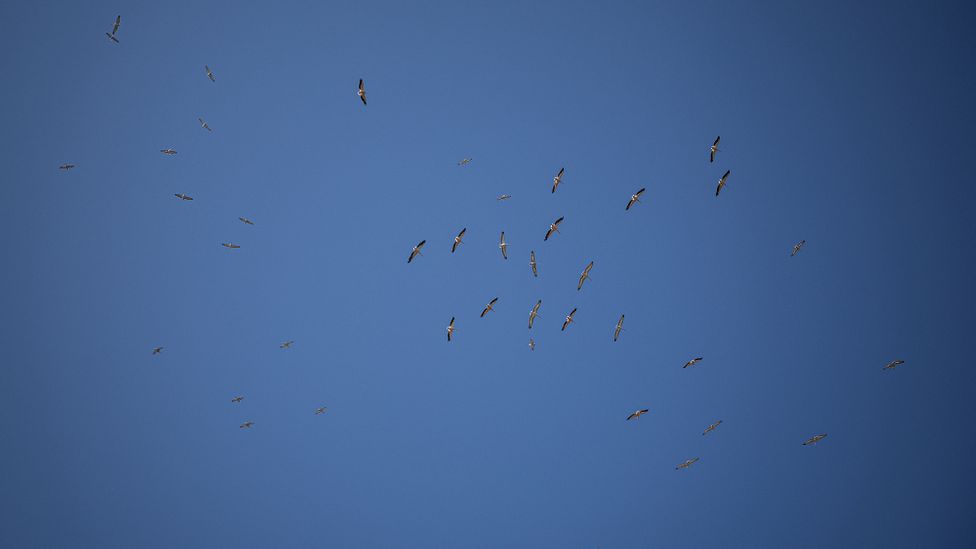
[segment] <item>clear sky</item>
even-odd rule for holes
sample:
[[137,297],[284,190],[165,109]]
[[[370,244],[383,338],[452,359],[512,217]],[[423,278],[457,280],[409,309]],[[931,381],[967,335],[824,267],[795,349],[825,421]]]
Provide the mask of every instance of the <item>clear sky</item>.
[[[971,547],[976,545],[975,374],[969,357],[974,299],[972,166],[974,15],[967,3],[705,2],[663,4],[575,2],[263,2],[3,2],[0,144],[2,149],[3,328],[0,332],[0,545],[7,547],[604,547]],[[715,164],[708,163],[708,147],[717,134],[723,138]],[[576,279],[589,260],[596,265],[581,292]],[[543,243],[548,224],[561,215],[561,233]],[[528,310],[540,298],[542,316],[527,330]],[[625,213],[629,196],[643,186],[643,202]],[[452,237],[466,226],[466,242],[451,255]],[[104,36],[121,13],[118,45]],[[412,247],[424,238],[424,256],[405,262]],[[366,80],[367,107],[355,96],[358,79]],[[727,168],[733,172],[718,198],[715,183]],[[576,306],[576,322],[561,333],[562,318]],[[557,193],[549,189],[560,166],[567,170]],[[616,344],[611,335],[621,313],[626,327]],[[529,250],[538,256],[539,278],[529,271]],[[818,432],[829,436],[813,447],[800,444]],[[451,317],[457,317],[454,342],[444,332]],[[651,410],[637,421],[624,421],[638,407]],[[510,259],[496,246],[504,229]],[[478,317],[493,296],[495,312]]]

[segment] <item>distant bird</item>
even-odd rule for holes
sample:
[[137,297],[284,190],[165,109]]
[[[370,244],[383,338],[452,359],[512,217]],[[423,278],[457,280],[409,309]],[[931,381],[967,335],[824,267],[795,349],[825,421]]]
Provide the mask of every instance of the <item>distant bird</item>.
[[791,257],[795,256],[805,244],[805,240],[801,240],[801,241],[794,245],[793,249],[792,250]]
[[496,200],[499,201],[505,200],[511,198],[511,195],[506,194],[502,194],[497,197]]
[[365,106],[367,101],[363,79],[360,79],[357,93]]
[[505,240],[505,234],[503,230],[501,233],[499,247],[504,258],[507,260],[507,244]]
[[320,415],[326,412],[327,408],[328,407],[320,407],[315,410],[315,415]]
[[224,247],[231,249],[239,249],[240,245],[235,244],[231,243],[222,243],[221,245]]
[[194,198],[183,193],[176,193],[173,195],[184,201],[192,201],[193,199]]
[[178,154],[176,150],[170,148],[160,150],[161,153],[168,155],[173,155]]
[[530,266],[532,270],[534,276],[537,277],[538,275],[537,268],[537,264],[534,252],[534,250],[530,252]]
[[198,121],[199,121],[202,127],[208,131],[212,131],[212,130],[209,126],[203,119],[198,117]]
[[716,190],[716,196],[719,196],[719,194],[722,189],[726,184],[727,179],[730,174],[730,170],[726,170],[728,171],[722,176],[719,181]]
[[703,360],[703,357],[697,357],[690,360],[683,365],[683,369],[694,365],[700,361]]
[[254,223],[250,220],[248,218],[242,217],[237,218],[242,222],[247,225],[254,225]]
[[700,459],[697,457],[690,459],[678,465],[675,469],[677,470],[684,469],[690,466],[698,461]]
[[465,158],[458,162],[458,166],[464,166],[471,162],[473,160],[470,158]]
[[412,250],[408,258],[408,264],[418,255],[423,255],[421,252],[422,247],[424,246],[426,241],[423,240],[417,244]]
[[208,77],[212,82],[215,82],[215,77],[209,66],[205,65],[205,70]]
[[122,16],[118,15],[113,26],[111,33],[106,32],[105,34],[115,43],[119,43],[119,40],[114,36],[120,27],[121,17]]
[[534,339],[530,338],[529,343],[530,344],[528,344],[531,351],[534,351],[535,347]]
[[287,349],[291,347],[294,342],[294,340],[289,340],[279,345],[280,350],[281,349]]
[[722,420],[720,420],[710,425],[704,430],[702,434],[703,436],[716,429],[722,422]]
[[886,370],[893,369],[899,365],[904,364],[905,360],[895,360],[891,362],[890,362],[882,368]]
[[558,228],[559,224],[563,221],[564,217],[560,217],[555,221],[551,224],[545,236],[544,241],[547,241],[553,232],[559,232]]
[[811,445],[815,444],[826,437],[828,435],[826,433],[822,434],[819,434],[812,437],[801,444],[805,446],[807,445]]
[[615,342],[617,341],[620,333],[623,329],[622,327],[624,320],[625,315],[622,314],[615,328],[613,340]]
[[557,174],[553,179],[552,193],[554,193],[558,187],[561,182],[564,171],[564,168],[561,168]]
[[241,396],[237,396],[233,398],[232,398],[231,402],[234,403],[240,403],[243,399],[245,397]]
[[624,211],[631,209],[629,208],[636,203],[640,202],[639,197],[645,192],[646,188],[642,188],[632,195]]
[[578,291],[581,290],[583,284],[585,280],[590,279],[589,272],[593,268],[594,264],[592,260],[585,268],[580,275],[578,283]]
[[463,237],[466,231],[466,228],[463,228],[454,239],[452,247],[452,254],[456,249],[462,242]]
[[455,317],[452,317],[452,318],[449,324],[446,329],[447,329],[447,336],[449,343],[452,339],[452,335],[455,330],[455,326],[454,325],[455,321]]
[[574,308],[570,313],[571,314],[567,315],[562,326],[561,331],[565,330],[567,326],[573,322],[573,318],[578,308]]
[[639,419],[640,416],[648,412],[650,410],[646,409],[640,409],[632,413],[627,417],[627,421],[628,421],[632,419]]
[[157,347],[153,349],[152,354],[155,355],[159,354],[163,351],[163,347]]
[[489,311],[493,311],[493,305],[498,301],[498,297],[495,297],[490,301],[482,312],[480,316],[483,318]]
[[67,171],[75,167],[75,165],[73,164],[64,164],[60,166],[59,165],[59,169]]
[[714,161],[715,155],[719,150],[718,147],[720,140],[720,136],[717,136],[710,148],[710,163]]
[[534,319],[538,316],[538,311],[541,306],[542,300],[540,299],[533,307],[530,312],[528,322],[528,327],[530,330],[533,326]]
[[247,421],[240,425],[240,428],[249,428],[255,423],[251,421]]

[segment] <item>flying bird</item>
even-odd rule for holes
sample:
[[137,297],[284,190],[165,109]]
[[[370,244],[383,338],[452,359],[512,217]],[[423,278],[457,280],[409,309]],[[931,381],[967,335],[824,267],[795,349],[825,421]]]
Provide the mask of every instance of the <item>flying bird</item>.
[[643,188],[638,191],[632,195],[624,211],[631,209],[629,208],[636,203],[640,203],[640,196],[645,192],[646,188]]
[[240,245],[235,244],[231,243],[222,243],[221,245],[224,247],[231,249],[239,249]]
[[237,218],[242,222],[247,225],[254,225],[254,223],[250,220],[248,218],[242,217]]
[[231,402],[234,403],[240,403],[243,399],[245,397],[241,396],[237,396],[233,398],[232,398]]
[[462,242],[463,237],[466,231],[466,228],[463,228],[454,239],[452,247],[452,254],[456,249]]
[[690,466],[698,461],[700,459],[697,457],[690,459],[678,465],[675,469],[677,470],[684,469]]
[[819,434],[812,437],[801,444],[805,446],[807,445],[811,445],[815,444],[826,437],[828,435],[826,433],[822,434]]
[[895,360],[891,362],[890,362],[882,368],[886,370],[893,369],[899,365],[903,364],[906,361],[902,360]]
[[554,222],[550,226],[545,236],[544,241],[547,241],[553,232],[559,232],[558,228],[559,224],[563,221],[564,217],[560,217]]
[[447,336],[449,343],[452,339],[452,335],[455,330],[455,325],[454,327],[455,319],[453,316],[447,328]]
[[247,421],[240,425],[240,428],[249,428],[255,423],[251,421]]
[[496,200],[499,201],[505,200],[511,198],[511,195],[506,194],[502,194],[497,197]]
[[720,136],[717,136],[710,148],[710,163],[714,161],[715,155],[719,150],[718,147],[720,140]]
[[542,300],[540,299],[531,310],[529,315],[528,324],[528,328],[531,329],[533,325],[534,319],[538,316],[538,311],[541,306]]
[[625,315],[622,314],[616,326],[614,333],[613,341],[616,342],[618,338],[620,333],[623,329],[622,327],[624,320]]
[[590,279],[589,272],[593,268],[594,264],[592,260],[585,268],[582,272],[579,278],[578,285],[578,291],[581,290],[583,284],[585,280]]
[[198,121],[199,121],[202,127],[208,131],[212,131],[212,130],[207,123],[203,119],[198,117]]
[[418,255],[423,255],[421,252],[422,247],[424,246],[426,241],[423,240],[417,244],[412,250],[408,258],[408,264]]
[[294,342],[294,340],[289,340],[279,345],[280,350],[281,349],[287,349],[291,347]]
[[792,250],[791,257],[795,256],[805,244],[805,240],[801,240],[801,241],[794,245],[793,249]]
[[507,244],[505,240],[505,234],[503,230],[501,233],[499,247],[504,258],[507,260]]
[[59,169],[67,171],[75,167],[75,165],[73,164],[64,164],[60,166],[59,165]]
[[648,412],[650,410],[646,409],[640,409],[632,413],[627,417],[627,421],[628,421],[632,419],[639,419],[640,416]]
[[497,296],[496,298],[494,298],[490,301],[482,312],[480,316],[483,318],[489,311],[493,311],[493,305],[497,302],[498,298]]
[[710,425],[704,430],[702,434],[703,436],[716,429],[722,422],[722,420],[720,420]]
[[718,185],[716,189],[716,196],[719,196],[719,194],[722,189],[726,184],[727,179],[730,174],[730,170],[726,170],[728,171],[722,176],[718,182]]
[[320,415],[326,412],[327,408],[328,407],[320,407],[315,410],[315,415]]
[[695,357],[687,362],[683,365],[683,369],[694,365],[700,361],[703,360],[703,357]]
[[458,166],[464,166],[471,162],[473,160],[470,158],[465,158],[458,162]]
[[535,257],[534,250],[530,252],[530,266],[532,270],[534,276],[536,277],[538,276],[536,259]]
[[173,149],[169,148],[165,149],[160,150],[161,153],[168,155],[173,155],[177,154],[177,151]]
[[573,318],[578,308],[574,308],[570,313],[571,314],[567,315],[562,326],[561,331],[565,330],[567,326],[573,322]]
[[367,101],[363,79],[360,79],[357,93],[365,106]]
[[564,171],[564,168],[561,168],[557,174],[553,179],[553,184],[552,191],[550,192],[554,193],[561,182]]
[[531,351],[534,351],[535,347],[534,339],[530,338],[529,343],[530,344],[528,344]]
[[210,68],[206,65],[205,66],[205,70],[208,77],[212,82],[215,82],[215,77],[213,73]]
[[157,347],[153,349],[152,354],[155,355],[159,354],[163,351],[163,347]]
[[187,195],[183,193],[176,193],[173,195],[184,201],[192,201],[193,199],[192,197]]

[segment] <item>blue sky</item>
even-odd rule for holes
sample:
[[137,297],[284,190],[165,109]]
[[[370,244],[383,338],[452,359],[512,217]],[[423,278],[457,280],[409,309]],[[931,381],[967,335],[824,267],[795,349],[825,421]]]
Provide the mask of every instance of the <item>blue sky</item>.
[[[968,358],[974,280],[971,178],[973,11],[967,4],[587,3],[224,3],[3,3],[1,139],[5,169],[0,238],[4,249],[1,411],[0,545],[14,547],[866,547],[973,546],[974,374]],[[590,260],[593,279],[577,292],[577,275]],[[543,243],[548,224],[565,215],[560,234]],[[424,238],[426,255],[406,264],[411,247]],[[526,330],[528,310],[544,300],[535,328]],[[119,45],[103,36],[120,13]],[[366,79],[368,107],[355,97],[358,78]],[[625,212],[628,197],[643,186],[643,203]],[[452,255],[451,238],[465,226],[466,242]],[[719,198],[714,183],[727,168],[733,172]],[[507,262],[496,247],[502,229],[510,243]],[[717,134],[722,150],[710,165],[707,148]],[[621,313],[627,330],[615,344],[611,333]],[[447,343],[444,327],[457,316],[456,340]],[[576,306],[576,323],[561,333],[562,318]],[[555,195],[550,181],[561,166],[567,173]],[[822,431],[828,439],[810,448],[800,443]],[[527,266],[530,249],[538,254],[539,278]],[[496,311],[479,319],[484,304],[497,295]],[[624,420],[630,411],[650,408],[638,422]],[[673,467],[692,456],[702,459],[685,471]],[[891,372],[881,367],[896,358],[907,362]]]

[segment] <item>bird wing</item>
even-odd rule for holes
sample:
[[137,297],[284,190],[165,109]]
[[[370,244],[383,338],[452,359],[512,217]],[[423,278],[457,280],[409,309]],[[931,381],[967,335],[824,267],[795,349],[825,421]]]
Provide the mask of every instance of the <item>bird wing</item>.
[[720,141],[720,136],[717,136],[713,143],[712,147],[717,147]]
[[113,36],[116,33],[119,28],[121,19],[121,15],[118,15],[115,21],[112,32]]
[[554,226],[558,228],[559,224],[563,221],[564,217],[559,217],[553,224]]
[[635,411],[634,413],[631,413],[627,418],[628,421],[636,417],[638,417],[638,415]]
[[710,150],[710,162],[713,162],[714,160],[715,152],[714,150]]
[[564,167],[561,167],[556,177],[560,179],[563,175],[564,171]]
[[489,305],[493,305],[498,299],[498,297],[494,298],[489,302]]
[[358,87],[359,91],[364,92],[364,82],[362,78],[361,80],[360,78]]
[[489,309],[487,306],[482,312],[480,316],[483,318],[489,310]]
[[408,262],[409,264],[416,255],[417,255],[418,251],[415,247],[411,252],[408,258]]

